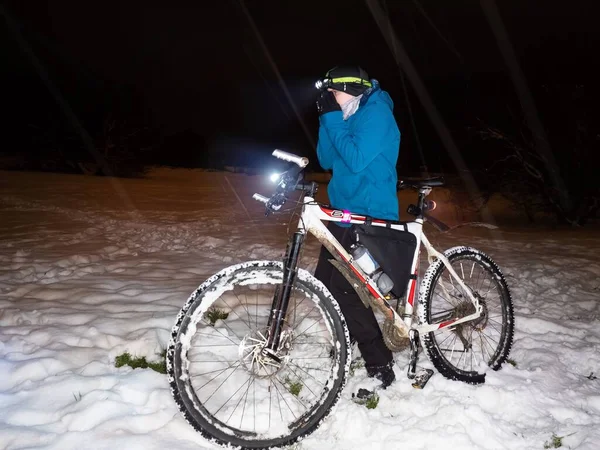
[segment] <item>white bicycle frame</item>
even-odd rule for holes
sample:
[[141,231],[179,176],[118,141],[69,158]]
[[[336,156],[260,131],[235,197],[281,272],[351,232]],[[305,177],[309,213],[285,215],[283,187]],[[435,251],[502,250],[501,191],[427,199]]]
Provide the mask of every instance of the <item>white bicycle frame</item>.
[[[402,316],[390,305],[379,289],[375,281],[370,278],[355,262],[352,257],[335,238],[323,223],[328,221],[341,222],[348,224],[363,224],[367,222],[368,217],[347,211],[326,208],[318,205],[312,197],[304,195],[302,212],[298,224],[298,231],[302,234],[311,233],[327,248],[337,253],[337,257],[354,273],[355,277],[370,293],[369,303],[376,306],[391,320],[400,336],[408,337],[410,330],[414,330],[421,334],[452,327],[479,318],[482,313],[483,309],[478,300],[453,269],[445,255],[434,248],[423,232],[423,218],[417,217],[414,221],[403,224],[391,224],[391,228],[399,230],[406,226],[406,230],[414,235],[417,241],[411,267],[412,276],[407,285],[404,312]],[[415,293],[417,288],[419,259],[421,245],[425,246],[430,264],[436,258],[442,262],[458,285],[463,289],[474,306],[475,312],[462,318],[453,318],[437,324],[413,324],[413,318],[415,306]],[[295,164],[301,169],[308,165],[308,159],[280,150],[274,150],[273,156]],[[387,226],[388,222],[376,219],[371,219],[370,223],[375,226]],[[264,203],[268,204],[269,199],[256,193],[253,198]],[[431,187],[422,187],[420,192],[424,197],[431,192]]]
[[[480,317],[483,309],[479,302],[452,267],[445,255],[434,248],[423,232],[423,219],[418,218],[414,221],[403,224],[392,224],[391,228],[400,230],[405,228],[416,237],[417,243],[413,257],[410,273],[414,275],[407,285],[404,312],[402,316],[397,313],[394,307],[390,305],[379,289],[375,281],[368,277],[322,222],[342,222],[348,224],[363,224],[367,221],[367,217],[346,211],[331,209],[318,205],[312,197],[305,196],[303,202],[303,209],[298,224],[298,229],[302,234],[310,233],[328,248],[333,248],[373,297],[371,301],[391,320],[401,336],[408,336],[408,331],[412,328],[416,329],[420,334],[451,327]],[[427,249],[429,264],[436,258],[442,261],[455,281],[465,292],[475,307],[475,312],[467,316],[457,319],[451,319],[438,324],[413,324],[413,317],[415,306],[415,295],[418,279],[419,256],[421,244]],[[382,220],[373,219],[369,222],[375,226],[386,226],[387,222]],[[430,192],[430,187],[425,194]]]

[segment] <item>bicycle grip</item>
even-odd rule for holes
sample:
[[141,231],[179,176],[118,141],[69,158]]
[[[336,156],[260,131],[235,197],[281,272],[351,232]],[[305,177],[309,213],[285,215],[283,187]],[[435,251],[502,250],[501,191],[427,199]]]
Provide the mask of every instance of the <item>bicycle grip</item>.
[[307,166],[309,161],[308,158],[295,155],[291,153],[276,149],[273,151],[272,155],[280,159],[297,164],[301,169]]
[[267,204],[267,203],[269,200],[269,198],[264,196],[257,193],[255,193],[252,198],[260,202]]

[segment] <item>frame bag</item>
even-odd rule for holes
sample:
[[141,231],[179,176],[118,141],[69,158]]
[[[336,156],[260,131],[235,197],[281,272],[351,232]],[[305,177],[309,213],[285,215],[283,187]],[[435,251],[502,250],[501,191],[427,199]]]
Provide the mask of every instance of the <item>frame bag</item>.
[[385,273],[390,277],[394,284],[391,292],[397,297],[402,297],[405,293],[407,284],[411,276],[411,267],[413,258],[417,243],[415,235],[407,231],[398,230],[383,226],[365,225],[355,225],[356,240],[366,247]]

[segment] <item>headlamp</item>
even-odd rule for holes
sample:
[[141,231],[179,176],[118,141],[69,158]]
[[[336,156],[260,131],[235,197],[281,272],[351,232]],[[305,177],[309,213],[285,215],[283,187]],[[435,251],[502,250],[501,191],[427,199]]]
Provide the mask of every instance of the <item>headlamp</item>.
[[347,91],[346,90],[345,84],[352,85],[362,86],[366,89],[372,87],[372,83],[368,80],[357,77],[339,77],[337,78],[324,78],[316,81],[315,86],[318,90],[324,90],[329,88],[333,88],[334,85],[337,90]]
[[331,79],[327,78],[325,78],[316,81],[315,86],[318,90],[324,90],[328,88],[331,84]]

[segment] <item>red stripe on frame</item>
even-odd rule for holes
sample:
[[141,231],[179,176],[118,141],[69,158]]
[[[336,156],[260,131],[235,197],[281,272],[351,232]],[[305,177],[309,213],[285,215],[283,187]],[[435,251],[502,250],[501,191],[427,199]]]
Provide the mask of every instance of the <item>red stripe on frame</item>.
[[414,306],[414,299],[416,284],[416,280],[411,280],[411,285],[408,299],[408,303],[412,306]]
[[[341,210],[331,209],[320,206],[320,209],[327,215],[331,217],[340,218],[341,220],[342,216],[338,217],[333,215],[333,212],[336,211],[342,212]],[[361,215],[350,213],[351,215],[351,220],[359,221],[364,222],[366,221],[366,217]],[[387,223],[387,221],[378,219],[372,219],[372,223],[376,223],[385,224]]]
[[442,328],[443,327],[447,326],[455,322],[458,319],[451,319],[453,320],[446,321],[439,324],[438,329]]

